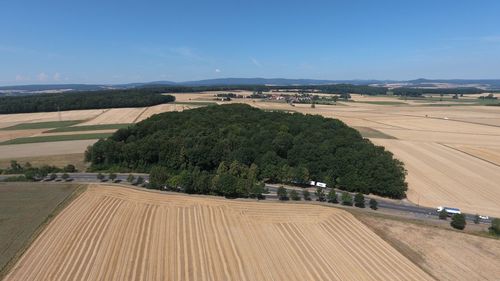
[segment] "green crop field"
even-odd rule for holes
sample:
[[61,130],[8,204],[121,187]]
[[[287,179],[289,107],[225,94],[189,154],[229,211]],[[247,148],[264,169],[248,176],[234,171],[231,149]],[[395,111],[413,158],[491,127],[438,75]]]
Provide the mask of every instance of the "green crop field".
[[93,125],[77,126],[65,127],[61,127],[44,132],[45,133],[65,132],[86,131],[108,130],[125,128],[134,124],[103,124],[101,125]]
[[18,138],[10,140],[0,143],[0,145],[25,144],[31,143],[52,142],[63,141],[82,140],[97,139],[106,138],[112,135],[111,133],[94,133],[92,134],[83,134],[61,135],[56,135],[40,136],[32,137]]
[[356,101],[356,103],[362,103],[378,105],[407,105],[407,103],[398,101]]
[[19,183],[0,183],[0,280],[12,264],[34,239],[44,225],[77,194],[85,188],[83,186],[72,184]]
[[82,122],[84,120],[74,120],[70,121],[54,121],[46,122],[28,123],[24,123],[0,129],[3,130],[20,130],[37,129],[41,129],[58,128],[72,126]]
[[384,133],[375,129],[367,127],[353,127],[365,138],[371,138],[390,139],[396,139],[396,138],[390,135]]

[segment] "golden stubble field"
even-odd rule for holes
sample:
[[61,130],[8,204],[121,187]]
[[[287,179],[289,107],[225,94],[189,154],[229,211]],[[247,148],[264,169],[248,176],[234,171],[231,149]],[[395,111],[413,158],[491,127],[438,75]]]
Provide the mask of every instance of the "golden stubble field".
[[296,204],[227,200],[204,196],[190,196],[174,194],[164,194],[115,186],[93,185],[53,220],[15,265],[4,280],[354,280],[433,280],[430,276],[405,257],[347,212],[338,209],[307,204]]

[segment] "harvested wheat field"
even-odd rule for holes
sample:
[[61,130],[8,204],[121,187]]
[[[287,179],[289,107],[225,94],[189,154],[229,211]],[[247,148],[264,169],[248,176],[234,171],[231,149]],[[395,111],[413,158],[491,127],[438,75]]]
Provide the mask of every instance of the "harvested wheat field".
[[452,147],[458,150],[468,154],[500,166],[500,146],[481,146],[461,145],[449,145],[447,146]]
[[0,145],[0,159],[15,159],[27,157],[49,156],[56,155],[61,155],[79,153],[84,153],[87,147],[97,142],[97,139],[94,140],[80,140],[68,141],[48,142],[21,144],[4,145]]
[[379,218],[368,216],[362,216],[362,221],[379,234],[427,272],[439,280],[459,281],[482,280],[499,280],[500,272],[500,240],[483,237],[446,229],[403,221]]
[[199,106],[193,105],[174,104],[170,103],[171,104],[162,104],[154,106],[149,107],[137,118],[136,122],[139,122],[148,118],[156,114],[167,112],[178,111],[188,110],[189,109],[196,108]]
[[500,218],[500,190],[498,186],[500,179],[500,167],[442,144],[427,142],[415,142],[385,139],[373,139],[374,143],[385,146],[389,150],[394,153],[396,157],[403,161],[408,171],[407,181],[411,187],[407,193],[409,200],[427,206],[435,206],[446,205],[460,208],[469,213],[487,214]]
[[49,112],[29,113],[7,114],[0,114],[0,128],[2,128],[22,123],[45,122],[54,121],[65,120],[63,121],[72,120],[84,120],[93,118],[104,112],[106,110],[99,109],[91,110],[76,110],[56,112]]
[[33,129],[31,130],[0,130],[0,142],[2,142],[18,138],[24,137],[28,137],[42,133],[45,129]]
[[109,109],[104,112],[96,117],[86,122],[78,124],[77,126],[96,125],[109,124],[134,123],[139,117],[148,107],[144,108],[115,108]]
[[94,185],[57,216],[19,260],[5,280],[341,280],[432,280],[432,278],[347,212],[341,210],[307,204],[295,204],[242,201],[232,201],[204,196],[189,196],[145,191],[113,186],[102,186]]

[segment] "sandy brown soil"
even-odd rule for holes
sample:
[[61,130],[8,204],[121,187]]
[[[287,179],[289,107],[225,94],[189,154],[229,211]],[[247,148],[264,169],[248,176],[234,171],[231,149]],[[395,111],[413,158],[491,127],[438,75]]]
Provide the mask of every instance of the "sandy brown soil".
[[479,280],[499,280],[500,272],[500,240],[492,239],[445,229],[400,221],[367,216],[363,216],[361,220],[402,253],[438,280],[460,281]]
[[163,194],[120,187],[102,186],[92,186],[59,215],[51,223],[19,260],[5,280],[236,280],[432,280],[432,278],[348,213],[339,209],[303,204],[274,203],[243,201],[232,201],[201,196],[196,197],[173,194]]

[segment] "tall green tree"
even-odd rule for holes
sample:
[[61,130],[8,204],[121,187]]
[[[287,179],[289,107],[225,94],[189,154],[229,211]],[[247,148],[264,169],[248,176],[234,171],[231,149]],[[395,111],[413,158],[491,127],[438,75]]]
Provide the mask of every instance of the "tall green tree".
[[500,235],[500,219],[498,218],[493,218],[491,222],[491,226],[489,228],[490,233],[496,235]]
[[301,198],[298,192],[294,189],[293,188],[290,192],[290,196],[291,200],[296,201],[300,201],[301,199]]
[[167,167],[161,166],[155,165],[157,166],[152,167],[149,174],[149,180],[152,187],[157,189],[162,187],[162,186],[166,184],[169,177],[169,172]]
[[134,182],[135,178],[133,174],[129,174],[127,178],[127,182],[132,183]]
[[352,197],[349,193],[345,192],[343,192],[341,196],[342,205],[351,206],[353,205],[353,201]]
[[137,185],[142,185],[144,182],[144,178],[142,176],[138,176],[136,182]]
[[365,199],[363,194],[361,193],[356,193],[354,197],[354,205],[359,208],[365,208]]
[[117,176],[115,173],[109,173],[108,177],[110,181],[114,182],[116,180]]
[[336,204],[340,202],[338,202],[338,197],[335,190],[332,188],[331,188],[327,196],[329,204],[330,203],[332,203]]
[[303,192],[303,197],[305,201],[311,201],[311,197],[310,192],[306,189],[304,189]]
[[443,210],[441,210],[438,214],[439,219],[443,220],[447,220],[448,216],[448,212],[443,208]]
[[287,189],[282,186],[280,186],[277,191],[277,193],[278,199],[284,201],[289,200],[288,195]]
[[465,215],[461,214],[454,214],[452,217],[450,224],[453,228],[457,229],[462,230],[465,228],[466,224],[466,220]]
[[326,195],[323,187],[317,187],[315,192],[316,198],[317,196],[317,201],[323,202],[326,201]]

